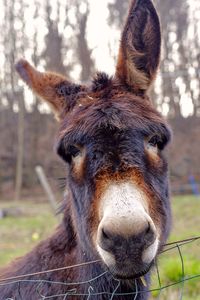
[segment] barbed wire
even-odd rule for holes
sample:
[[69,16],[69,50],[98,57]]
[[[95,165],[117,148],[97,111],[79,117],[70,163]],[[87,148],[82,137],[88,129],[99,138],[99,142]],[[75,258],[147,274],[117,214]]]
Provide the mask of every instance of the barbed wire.
[[[25,279],[28,277],[33,277],[54,272],[59,272],[65,270],[76,268],[81,268],[93,264],[100,262],[100,260],[91,261],[65,267],[34,273],[1,279],[0,282],[0,286],[4,286],[8,285],[17,284],[18,286],[18,298],[7,298],[1,300],[28,300],[22,298],[21,291],[23,290],[22,285],[23,283],[35,285],[35,291],[40,300],[55,299],[59,299],[66,300],[68,296],[84,297],[84,299],[90,300],[95,296],[107,296],[109,300],[113,300],[114,297],[119,296],[134,296],[133,300],[136,300],[139,294],[146,293],[153,293],[157,292],[157,299],[159,300],[161,295],[162,291],[174,286],[180,285],[179,300],[183,299],[185,283],[186,282],[200,278],[200,274],[190,276],[186,276],[185,270],[185,266],[183,257],[181,247],[187,244],[200,240],[200,236],[196,236],[198,237],[194,237],[165,244],[163,249],[160,254],[163,254],[172,250],[177,249],[180,259],[181,269],[181,273],[180,280],[163,285],[161,279],[158,263],[155,261],[155,266],[158,283],[158,287],[149,289],[139,290],[138,285],[139,282],[145,286],[143,278],[138,278],[134,280],[135,287],[135,291],[126,293],[121,293],[117,292],[121,285],[121,281],[113,277],[114,282],[116,282],[116,286],[114,287],[112,292],[106,291],[99,292],[95,292],[94,284],[101,278],[110,272],[106,271],[88,280],[77,282],[64,282],[48,280],[40,279]],[[54,285],[66,287],[67,291],[64,293],[60,293],[52,295],[43,295],[42,290],[44,284]],[[83,293],[80,293],[77,288],[72,287],[75,286],[82,286],[87,284],[89,286],[87,292]]]

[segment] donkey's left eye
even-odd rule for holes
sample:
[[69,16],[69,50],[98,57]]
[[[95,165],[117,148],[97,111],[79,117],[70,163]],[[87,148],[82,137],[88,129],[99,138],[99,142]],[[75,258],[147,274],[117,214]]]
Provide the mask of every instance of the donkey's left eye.
[[162,140],[160,136],[159,135],[155,135],[153,136],[147,141],[146,146],[147,150],[152,150],[157,151],[157,150],[162,148]]
[[159,137],[156,135],[152,137],[151,137],[149,141],[148,140],[148,145],[152,147],[154,147],[158,146],[159,141]]

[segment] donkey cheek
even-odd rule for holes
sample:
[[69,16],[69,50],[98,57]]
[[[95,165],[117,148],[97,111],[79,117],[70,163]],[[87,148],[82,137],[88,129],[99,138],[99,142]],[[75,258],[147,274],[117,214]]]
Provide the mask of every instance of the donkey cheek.
[[72,169],[73,177],[77,180],[82,182],[84,178],[85,170],[85,152],[83,152],[83,153],[74,158],[73,159],[73,165]]

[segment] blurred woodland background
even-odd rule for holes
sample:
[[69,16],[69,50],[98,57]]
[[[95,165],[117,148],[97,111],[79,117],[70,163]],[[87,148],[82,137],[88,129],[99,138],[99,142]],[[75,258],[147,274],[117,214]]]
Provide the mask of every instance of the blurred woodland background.
[[[14,70],[14,66],[19,58],[24,57],[41,70],[47,69],[62,73],[77,81],[88,82],[96,70],[105,71],[112,75],[114,71],[115,63],[122,24],[125,18],[129,0],[42,0],[0,0],[0,144],[0,197],[5,199],[18,198],[26,191],[33,191],[35,195],[41,192],[35,171],[35,165],[42,165],[53,187],[58,191],[59,187],[57,178],[64,176],[65,167],[53,151],[54,138],[57,128],[57,124],[46,107],[25,88]],[[168,119],[174,131],[174,141],[169,150],[170,162],[170,172],[173,192],[188,192],[190,179],[195,178],[196,182],[200,182],[200,38],[200,0],[155,0],[162,24],[163,38],[162,58],[160,72],[157,80],[151,92],[153,101],[158,108]]]

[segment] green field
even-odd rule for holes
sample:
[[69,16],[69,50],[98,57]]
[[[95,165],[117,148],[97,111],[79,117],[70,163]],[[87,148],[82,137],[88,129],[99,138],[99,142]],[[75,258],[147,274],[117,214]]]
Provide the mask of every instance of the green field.
[[[28,201],[24,201],[19,204],[24,212],[24,215],[16,218],[10,217],[0,220],[0,266],[4,265],[17,256],[21,256],[38,243],[38,241],[51,234],[58,222],[52,213],[51,209],[47,203],[35,203]],[[182,280],[183,270],[179,250],[181,251],[183,262],[184,260],[184,275],[186,279],[200,274],[200,240],[194,242],[164,253],[160,256],[158,265],[162,287]],[[173,229],[170,237],[170,241],[176,241],[200,235],[200,200],[192,196],[182,196],[180,197],[174,197],[172,201],[173,213]],[[159,299],[157,290],[153,292],[152,299],[171,300],[176,300],[180,299],[187,300],[200,300],[200,276],[195,279],[186,281],[183,285],[181,284],[162,290]],[[155,270],[152,283],[152,289],[157,289],[159,285],[157,274]],[[0,208],[14,205],[0,201]],[[183,289],[183,298],[180,298],[181,289]]]
[[[169,251],[162,254],[159,259],[158,265],[161,282],[161,286],[166,286],[181,281],[183,278],[183,271],[184,273],[184,278],[188,279],[191,277],[199,275],[196,279],[185,281],[184,284],[175,285],[172,287],[162,290],[159,300],[177,300],[181,299],[188,300],[200,300],[200,239],[194,242]],[[177,241],[197,236],[200,236],[200,200],[192,196],[177,196],[172,199],[173,219],[173,224],[172,231],[169,242]],[[159,287],[157,272],[154,272],[152,285],[152,289],[155,289]],[[158,296],[158,292],[154,292],[152,299],[156,299]],[[183,298],[179,297],[182,290]],[[182,266],[181,255],[183,262],[183,268]],[[179,250],[181,254],[180,256]]]

